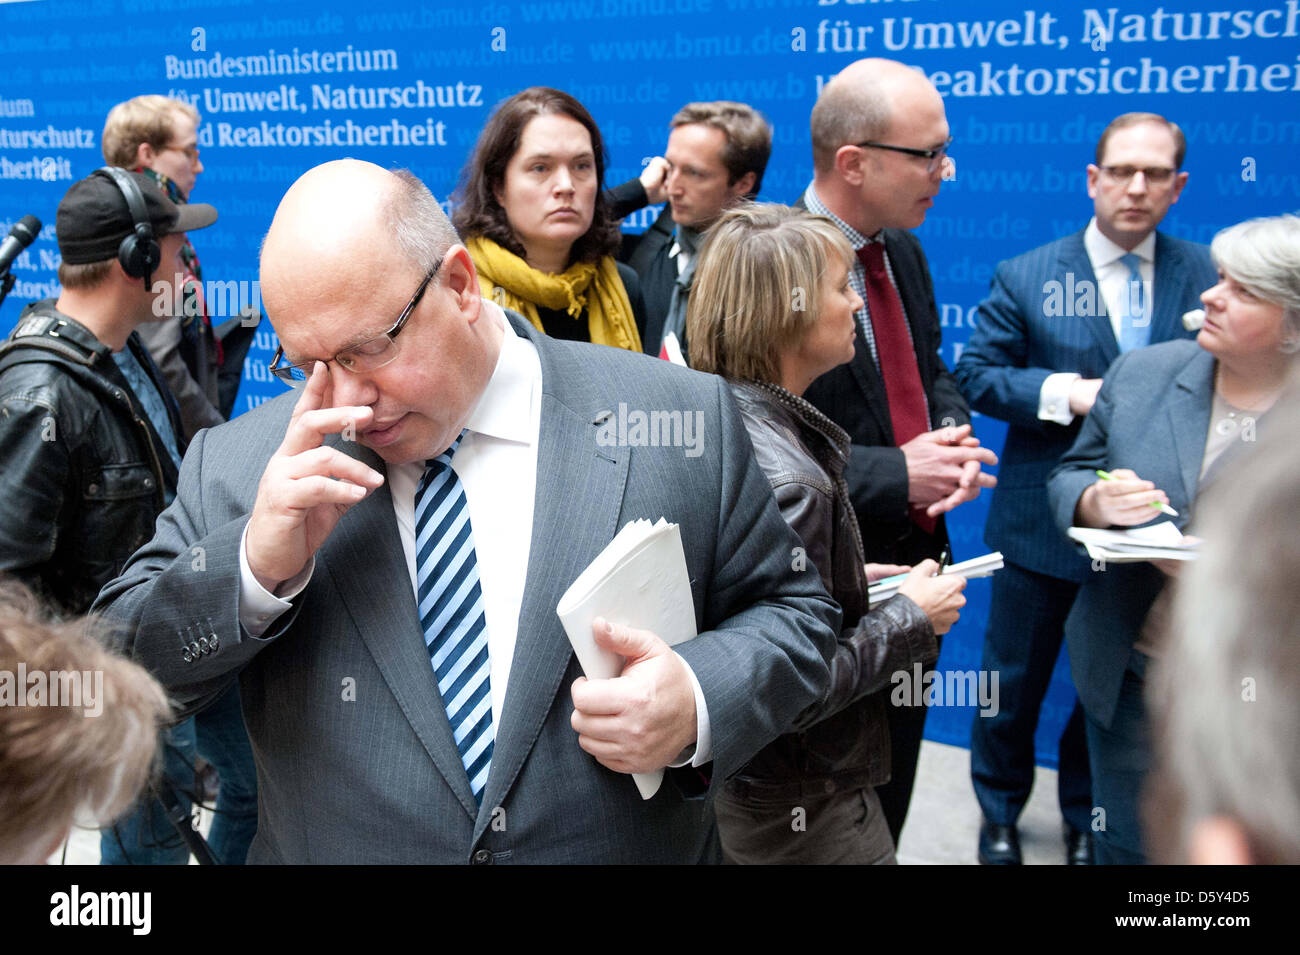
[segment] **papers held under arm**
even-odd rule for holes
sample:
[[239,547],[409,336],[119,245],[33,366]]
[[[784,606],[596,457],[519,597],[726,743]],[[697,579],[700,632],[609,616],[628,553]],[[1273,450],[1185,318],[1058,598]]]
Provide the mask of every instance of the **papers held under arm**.
[[[644,519],[628,522],[565,592],[557,606],[557,612],[585,676],[589,679],[615,678],[621,674],[625,659],[596,645],[592,632],[592,622],[598,615],[616,624],[652,631],[671,647],[697,636],[694,602],[678,525],[660,519],[654,524]],[[650,799],[657,791],[663,779],[663,770],[632,775],[643,798]]]

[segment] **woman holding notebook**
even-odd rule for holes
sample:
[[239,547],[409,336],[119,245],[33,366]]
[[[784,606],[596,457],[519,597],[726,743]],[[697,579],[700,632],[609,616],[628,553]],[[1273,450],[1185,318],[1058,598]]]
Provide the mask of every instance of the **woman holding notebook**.
[[[782,206],[749,204],[726,213],[710,230],[700,256],[687,317],[692,366],[726,377],[783,516],[804,542],[792,557],[795,567],[817,575],[845,612],[827,697],[799,720],[799,730],[775,740],[730,781],[715,803],[724,856],[731,863],[894,863],[894,846],[873,787],[890,779],[885,697],[895,673],[910,673],[913,663],[932,664],[939,655],[935,635],[952,627],[964,602],[962,576],[935,576],[939,566],[929,559],[913,569],[895,596],[869,609],[868,578],[858,526],[842,474],[849,450],[849,436],[800,396],[816,377],[853,358],[856,313],[863,303],[848,283],[853,251],[832,222]],[[907,571],[906,567],[878,566],[872,577]]]
[[[1206,317],[1196,339],[1167,342],[1122,354],[1107,370],[1101,390],[1073,446],[1050,475],[1048,489],[1053,512],[1063,532],[1072,525],[1092,527],[1135,527],[1156,520],[1172,520],[1180,531],[1189,528],[1199,501],[1229,462],[1252,451],[1257,434],[1269,427],[1269,412],[1294,368],[1300,343],[1300,218],[1291,215],[1246,221],[1217,234],[1210,248],[1221,280],[1201,295]],[[1166,579],[1180,564],[1164,562],[1098,566],[1082,585],[1064,628],[1073,675],[1085,713],[1094,805],[1105,811],[1104,826],[1097,830],[1096,857],[1098,863],[1140,864],[1147,858],[1137,812],[1138,793],[1149,766],[1148,722],[1143,697],[1147,664],[1160,650],[1166,630]]]

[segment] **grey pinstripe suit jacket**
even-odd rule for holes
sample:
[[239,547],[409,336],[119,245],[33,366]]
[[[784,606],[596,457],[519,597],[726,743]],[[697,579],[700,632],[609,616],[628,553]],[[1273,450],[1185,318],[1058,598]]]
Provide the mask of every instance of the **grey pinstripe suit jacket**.
[[[580,749],[571,726],[570,684],[580,673],[554,610],[559,596],[628,519],[664,517],[681,525],[700,637],[680,648],[703,687],[713,732],[712,786],[716,787],[822,695],[839,615],[813,568],[795,572],[791,555],[799,543],[781,517],[723,380],[615,349],[550,340],[510,313],[514,330],[538,346],[544,384],[534,525],[518,638],[482,809],[473,800],[429,666],[386,485],[349,511],[318,553],[314,576],[293,607],[259,640],[242,631],[237,620],[238,549],[261,472],[285,432],[294,397],[287,394],[228,424],[199,435],[185,460],[177,499],[158,521],[156,536],[102,592],[98,606],[122,624],[124,648],[156,673],[187,711],[201,707],[237,676],[259,773],[259,829],[249,861],[430,863],[499,862],[691,862],[717,859],[711,805],[670,781],[643,803],[630,777],[607,770]],[[681,447],[603,447],[595,439],[597,421],[623,401],[631,408],[701,412],[705,454],[690,459]],[[181,649],[199,634],[216,634],[218,648],[185,663]],[[356,443],[332,442],[380,470],[383,462]],[[355,680],[355,701],[343,700],[343,680]],[[679,770],[669,780],[699,779],[694,770]]]

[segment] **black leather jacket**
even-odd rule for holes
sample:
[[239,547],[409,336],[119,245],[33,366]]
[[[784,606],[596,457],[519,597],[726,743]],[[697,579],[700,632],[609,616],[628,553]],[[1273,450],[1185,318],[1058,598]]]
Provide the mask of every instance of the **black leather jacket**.
[[858,524],[842,474],[850,448],[847,434],[806,401],[777,386],[732,381],[731,387],[755,449],[757,460],[769,480],[783,516],[804,542],[808,571],[819,573],[828,592],[842,606],[844,626],[831,665],[830,685],[823,701],[803,714],[797,724],[801,731],[785,735],[767,746],[726,786],[729,797],[750,802],[783,802],[808,796],[825,796],[844,789],[881,785],[889,780],[889,740],[885,709],[892,675],[919,662],[928,665],[938,658],[938,645],[928,616],[909,598],[899,594],[871,609]]
[[[85,613],[102,586],[118,574],[132,553],[153,537],[155,519],[163,508],[165,490],[175,491],[178,471],[107,347],[84,326],[56,310],[52,299],[28,306],[9,338],[0,345],[0,573],[10,573],[26,582],[67,613]],[[160,388],[179,441],[182,433],[176,408],[146,350],[133,332],[127,345]]]

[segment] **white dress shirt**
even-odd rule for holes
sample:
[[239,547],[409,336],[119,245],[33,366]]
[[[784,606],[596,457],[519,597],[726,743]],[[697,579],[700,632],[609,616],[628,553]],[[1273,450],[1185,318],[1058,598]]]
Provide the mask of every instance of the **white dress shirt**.
[[[466,432],[451,462],[465,492],[479,570],[487,625],[493,718],[498,736],[518,630],[531,543],[536,483],[542,389],[541,363],[534,344],[514,333],[499,306],[484,298],[484,317],[505,327],[499,357],[490,382],[466,423]],[[283,596],[272,595],[259,584],[249,569],[241,540],[240,623],[251,636],[260,637],[307,584],[314,569],[314,558],[299,576],[277,588]],[[386,467],[388,484],[413,594],[417,591],[414,518],[415,494],[426,466],[424,461]],[[702,690],[690,666],[683,660],[692,685],[697,710],[697,742],[693,752],[688,749],[673,765],[702,765],[711,759],[711,734]]]
[[[1130,293],[1129,285],[1130,277],[1128,266],[1119,260],[1128,252],[1102,234],[1093,216],[1085,230],[1084,245],[1098,284],[1098,298],[1104,303],[1116,342],[1120,341],[1121,330],[1120,325]],[[1071,386],[1081,375],[1070,372],[1050,374],[1041,386],[1038,419],[1065,425],[1071,424],[1075,416],[1069,409],[1069,394]],[[1131,252],[1140,258],[1138,267],[1142,282],[1142,301],[1147,319],[1154,314],[1154,260],[1155,232],[1151,231]]]

